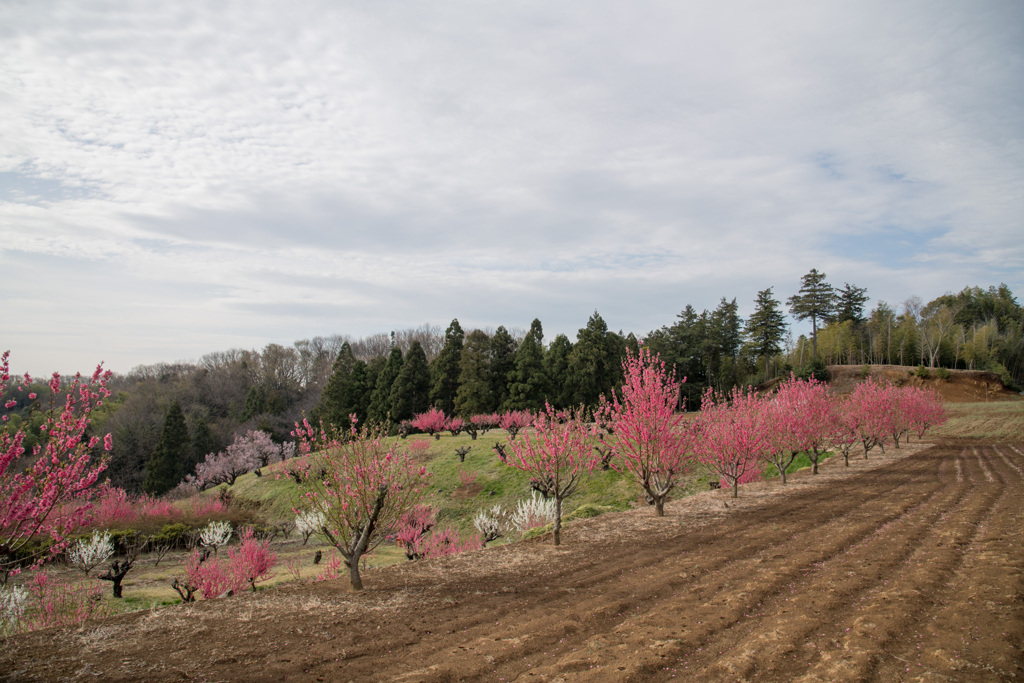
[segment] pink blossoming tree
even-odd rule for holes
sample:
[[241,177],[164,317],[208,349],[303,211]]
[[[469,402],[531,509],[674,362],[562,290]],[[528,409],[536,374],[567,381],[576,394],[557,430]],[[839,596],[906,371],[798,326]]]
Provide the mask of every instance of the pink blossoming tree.
[[603,398],[598,412],[599,420],[616,438],[609,443],[616,457],[610,464],[616,471],[631,474],[654,504],[656,516],[664,516],[664,504],[680,478],[692,469],[693,462],[690,453],[694,431],[693,423],[684,423],[682,415],[674,412],[679,400],[680,384],[657,355],[652,357],[649,349],[641,347],[638,355],[629,350],[622,364],[624,378],[620,396],[614,393],[610,402]]
[[[91,512],[92,487],[106,467],[106,457],[94,458],[94,450],[109,451],[112,446],[111,435],[87,437],[86,433],[91,421],[91,413],[110,393],[105,384],[113,374],[104,370],[100,364],[89,379],[76,374],[67,386],[62,386],[62,378],[55,372],[49,383],[51,394],[40,433],[41,441],[33,450],[27,463],[23,462],[25,432],[0,427],[0,569],[5,577],[18,571],[19,555],[34,536],[49,536],[51,544],[46,551],[41,551],[30,559],[38,563],[66,547],[68,534],[88,522]],[[9,383],[9,352],[4,352],[0,358],[0,383]],[[22,379],[26,385],[32,380],[27,374]]]
[[600,458],[595,451],[596,437],[594,430],[584,421],[582,410],[569,411],[561,421],[549,404],[544,411],[533,420],[533,433],[526,433],[523,438],[516,440],[510,433],[507,440],[511,453],[507,455],[506,464],[526,472],[532,476],[531,485],[546,496],[551,496],[555,502],[554,535],[554,545],[560,545],[562,501],[572,495],[600,462]]
[[312,472],[319,472],[321,476],[307,476],[300,486],[300,507],[323,516],[323,534],[340,552],[348,569],[352,590],[360,591],[363,587],[359,571],[359,560],[396,531],[401,519],[421,498],[428,476],[425,467],[416,464],[408,452],[396,441],[389,441],[382,427],[356,427],[353,415],[353,425],[347,438],[337,438],[327,435],[326,442],[318,439],[319,433],[306,422],[296,426],[295,435],[300,439],[300,452],[318,451],[310,456]]
[[752,389],[744,391],[737,387],[728,396],[714,393],[710,388],[704,394],[698,421],[700,437],[696,444],[697,459],[720,477],[721,482],[732,487],[734,498],[738,497],[738,484],[756,480],[761,474],[763,453],[768,449],[768,430],[766,426],[765,399],[758,397]]

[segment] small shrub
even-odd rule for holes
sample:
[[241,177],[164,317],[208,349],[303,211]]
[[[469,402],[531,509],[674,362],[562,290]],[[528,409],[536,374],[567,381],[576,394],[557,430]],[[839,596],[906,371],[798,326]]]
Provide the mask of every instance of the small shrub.
[[511,522],[513,526],[522,532],[553,522],[555,517],[555,501],[551,499],[546,499],[534,492],[533,492],[530,499],[520,501],[511,515]]
[[922,364],[917,367],[915,374],[916,376],[923,379],[929,379],[931,376],[931,370]]
[[200,541],[204,546],[209,547],[218,548],[228,543],[233,532],[232,525],[228,522],[215,522],[210,522],[210,524],[200,531]]
[[111,540],[111,535],[109,531],[103,532],[95,531],[90,538],[78,540],[68,551],[68,560],[74,566],[82,570],[88,576],[91,570],[108,559],[114,553],[114,546]]
[[950,379],[951,375],[950,371],[947,368],[941,367],[936,369],[936,374],[937,378],[943,381],[947,381]]

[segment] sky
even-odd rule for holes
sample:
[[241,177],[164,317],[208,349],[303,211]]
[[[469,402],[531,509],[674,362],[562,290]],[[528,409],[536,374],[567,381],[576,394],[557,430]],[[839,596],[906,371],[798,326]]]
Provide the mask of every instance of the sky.
[[0,269],[4,290],[0,349],[10,349],[12,369],[40,374],[91,370],[99,360],[122,374],[137,365],[197,359],[206,353],[341,333],[355,337],[422,325],[526,328],[539,317],[548,341],[561,331],[572,339],[596,309],[612,329],[642,334],[672,323],[687,303],[701,310],[735,297],[747,316],[758,291],[771,287],[783,305],[812,267],[834,284],[867,287],[871,306],[1003,283],[1024,296],[1024,4],[1017,1],[705,1],[511,0],[220,2],[2,0],[0,4]]

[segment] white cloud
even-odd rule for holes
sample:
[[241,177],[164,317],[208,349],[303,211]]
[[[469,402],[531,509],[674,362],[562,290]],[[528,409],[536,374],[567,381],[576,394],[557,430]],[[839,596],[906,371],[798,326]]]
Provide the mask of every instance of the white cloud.
[[9,276],[7,315],[19,323],[0,343],[33,369],[84,367],[103,355],[115,368],[333,332],[360,334],[425,322],[525,326],[539,316],[548,334],[575,332],[596,307],[612,326],[642,333],[668,323],[686,303],[711,308],[724,295],[748,308],[757,290],[772,286],[783,300],[812,266],[890,301],[1004,280],[1019,293],[1024,286],[1022,131],[1024,12],[1017,3],[675,3],[366,3],[364,4],[40,2],[0,7],[0,265]]

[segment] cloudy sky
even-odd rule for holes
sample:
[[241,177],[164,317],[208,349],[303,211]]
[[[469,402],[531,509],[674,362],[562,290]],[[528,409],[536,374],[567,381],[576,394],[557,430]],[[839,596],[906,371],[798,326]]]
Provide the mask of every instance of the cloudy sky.
[[1024,296],[1024,5],[1016,0],[807,2],[547,1],[174,2],[0,1],[0,261],[4,291],[0,349],[11,348],[14,368],[35,372],[87,370],[100,360],[121,373],[137,364],[194,359],[207,352],[341,333],[357,336],[459,318],[464,327],[526,327],[539,316],[548,337],[577,331],[596,308],[612,329],[643,333],[670,323],[687,303],[710,309],[725,295],[749,314],[756,291],[770,287],[784,301],[811,267],[892,303],[1003,282]]

